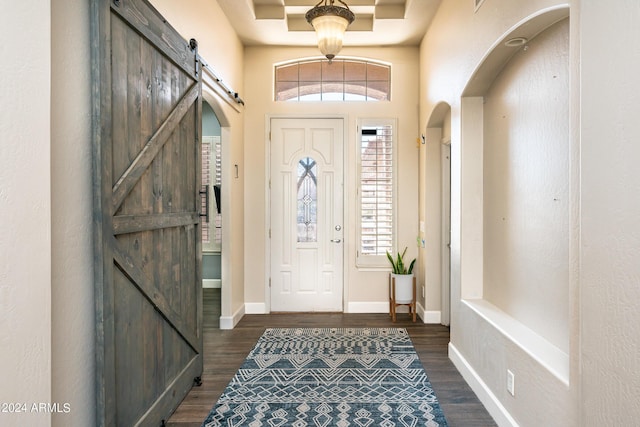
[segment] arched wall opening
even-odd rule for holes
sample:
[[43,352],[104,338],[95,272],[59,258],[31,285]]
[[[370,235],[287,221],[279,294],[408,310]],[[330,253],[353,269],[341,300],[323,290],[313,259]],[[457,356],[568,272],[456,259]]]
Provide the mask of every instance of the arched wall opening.
[[[208,112],[214,117],[208,117],[208,121],[205,121],[207,107],[203,105],[203,137],[217,135],[205,135],[205,129],[209,129],[211,133],[217,133],[220,138],[221,158],[221,182],[219,196],[220,211],[221,243],[217,251],[203,251],[203,286],[220,286],[220,311],[222,315],[231,310],[231,296],[230,283],[231,261],[229,248],[230,234],[229,223],[231,206],[228,188],[232,178],[231,173],[232,166],[230,162],[231,126],[220,103],[219,97],[213,88],[203,83],[203,102],[212,110]],[[215,204],[215,197],[210,197],[211,202]]]
[[419,292],[420,302],[425,308],[425,315],[431,323],[441,323],[448,326],[450,322],[450,202],[451,198],[450,183],[451,106],[447,103],[442,102],[437,104],[430,116],[421,142],[419,203],[420,215],[420,240],[418,280],[422,292]]
[[569,383],[570,312],[571,186],[573,179],[569,161],[571,155],[569,101],[569,8],[560,7],[543,11],[521,22],[496,42],[470,80],[461,99],[460,168],[460,215],[459,219],[460,251],[460,282],[461,300],[492,324],[560,379]]

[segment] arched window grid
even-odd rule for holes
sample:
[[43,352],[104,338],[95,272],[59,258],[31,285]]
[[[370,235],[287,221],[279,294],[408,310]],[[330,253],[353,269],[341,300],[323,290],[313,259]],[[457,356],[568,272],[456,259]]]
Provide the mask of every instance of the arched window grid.
[[333,101],[389,101],[391,86],[391,65],[383,63],[359,59],[347,58],[330,61],[323,59],[311,59],[301,60],[275,65],[275,101],[297,101],[301,102],[316,101],[328,102]]

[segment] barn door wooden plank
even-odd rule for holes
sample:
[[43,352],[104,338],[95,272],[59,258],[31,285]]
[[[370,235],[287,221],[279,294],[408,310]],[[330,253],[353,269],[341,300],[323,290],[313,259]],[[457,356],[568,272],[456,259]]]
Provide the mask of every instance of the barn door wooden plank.
[[171,134],[184,117],[188,110],[198,98],[201,92],[201,88],[198,84],[194,84],[189,91],[176,106],[166,120],[144,146],[130,166],[117,181],[113,190],[113,212],[117,211],[124,199],[133,188],[158,154]]
[[99,426],[159,425],[170,416],[202,371],[202,314],[200,216],[200,173],[201,85],[196,44],[186,42],[146,0],[91,0],[93,108],[94,223],[95,253],[97,422]]

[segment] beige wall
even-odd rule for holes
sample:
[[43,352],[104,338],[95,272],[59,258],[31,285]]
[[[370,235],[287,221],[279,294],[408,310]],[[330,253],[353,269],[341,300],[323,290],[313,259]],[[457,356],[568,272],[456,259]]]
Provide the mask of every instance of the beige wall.
[[[0,403],[25,402],[29,412],[33,403],[50,402],[52,398],[51,335],[51,213],[52,207],[50,182],[51,162],[51,65],[50,4],[35,0],[4,3],[0,21],[0,34],[4,44],[0,48],[0,192],[0,349]],[[46,426],[51,424],[51,414],[23,413],[0,413],[0,425]]]
[[52,212],[52,275],[51,279],[52,299],[52,401],[70,404],[71,412],[53,415],[53,426],[78,426],[95,424],[95,385],[94,317],[92,217],[92,175],[91,116],[89,30],[89,6],[86,2],[75,0],[52,1],[52,46],[51,172]]
[[640,170],[640,122],[638,118],[639,93],[636,78],[640,71],[640,34],[636,25],[640,20],[640,7],[633,1],[597,2],[582,0],[577,14],[579,18],[576,26],[580,33],[581,70],[579,90],[580,104],[580,167],[581,171],[580,212],[580,313],[581,317],[580,352],[582,374],[580,388],[580,425],[585,426],[637,424],[640,417],[640,334],[638,330],[640,323]]
[[267,230],[265,219],[267,214],[266,161],[268,140],[265,131],[265,122],[269,116],[324,116],[332,114],[346,117],[347,126],[345,168],[345,190],[347,202],[345,206],[345,285],[348,291],[345,303],[345,311],[367,310],[384,312],[388,310],[387,283],[388,270],[364,271],[355,267],[356,250],[355,237],[355,207],[356,123],[359,118],[397,118],[399,151],[398,245],[409,247],[410,256],[416,256],[418,155],[417,140],[419,134],[417,118],[418,48],[343,49],[340,56],[368,58],[392,63],[392,102],[317,103],[297,102],[273,102],[274,64],[299,58],[318,57],[317,48],[270,48],[248,47],[245,51],[245,98],[247,102],[245,126],[245,160],[246,164],[245,209],[245,273],[246,301],[258,312],[268,310],[269,304],[266,285],[268,278]]
[[182,0],[178,2],[171,0],[151,0],[150,2],[187,41],[194,37],[198,42],[198,52],[205,62],[211,66],[222,80],[237,92],[243,94],[243,60],[242,56],[243,46],[217,2],[208,0]]

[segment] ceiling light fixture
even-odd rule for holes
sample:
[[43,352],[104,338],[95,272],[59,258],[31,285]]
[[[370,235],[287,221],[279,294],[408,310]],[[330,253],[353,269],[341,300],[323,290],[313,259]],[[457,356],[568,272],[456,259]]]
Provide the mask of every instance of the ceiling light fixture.
[[341,0],[338,0],[344,7],[334,5],[335,0],[322,0],[306,13],[305,18],[314,28],[316,32],[320,51],[331,61],[337,54],[341,50],[344,34],[348,26],[354,21],[355,17],[354,13],[349,9],[348,5]]
[[504,45],[508,47],[519,47],[525,45],[528,41],[528,39],[524,37],[516,37],[508,40],[504,42]]

